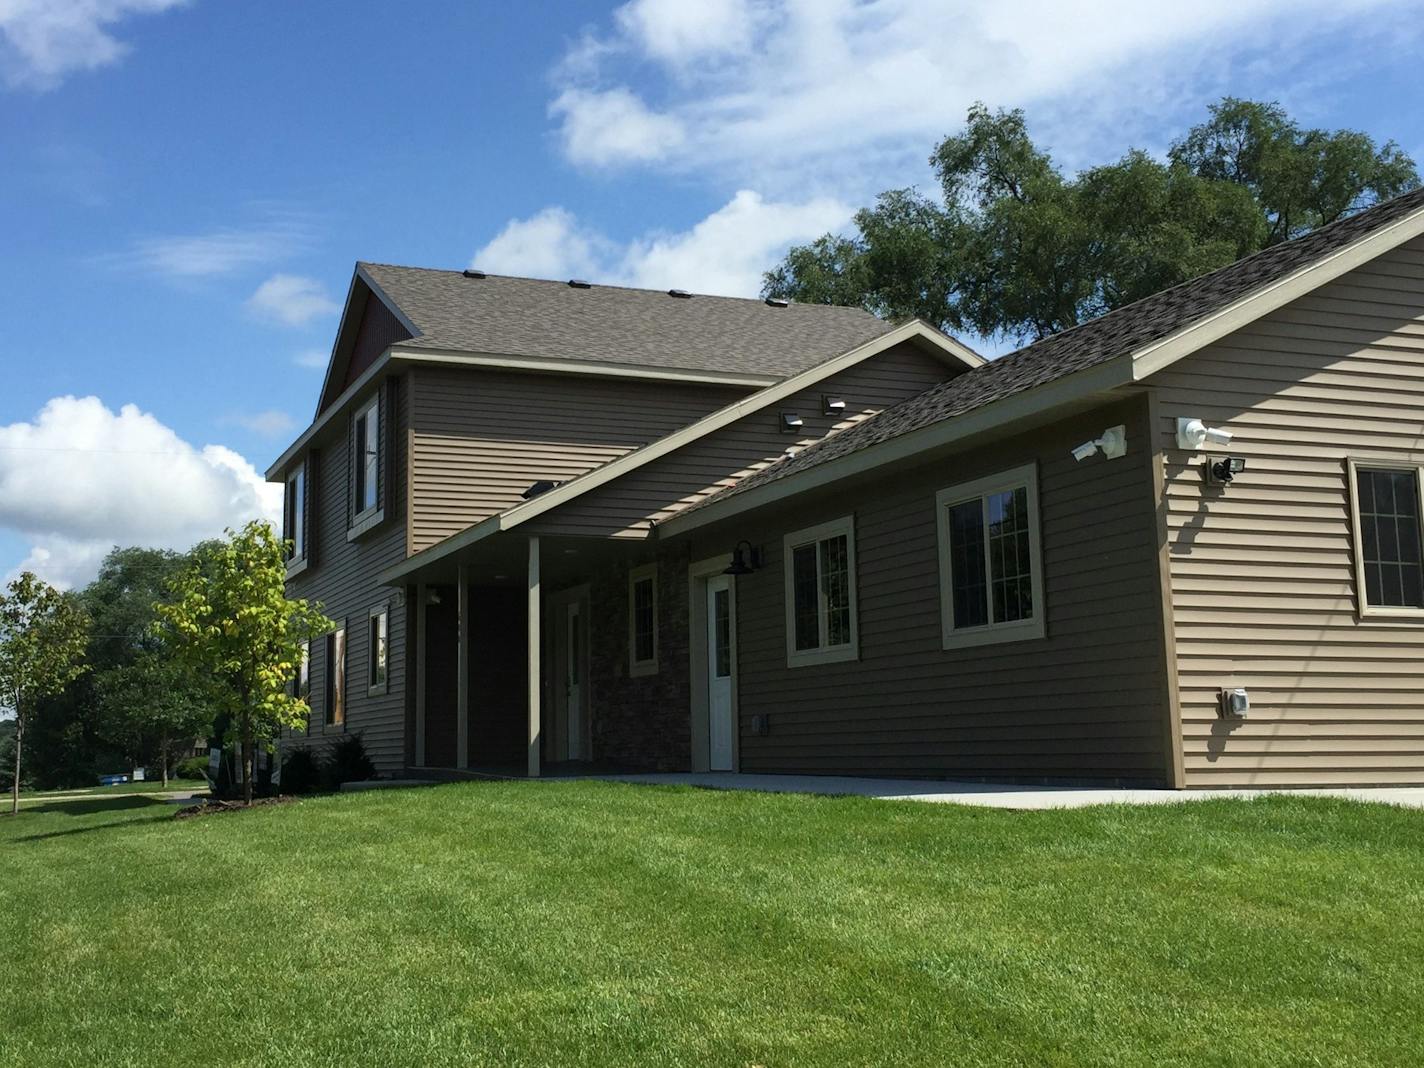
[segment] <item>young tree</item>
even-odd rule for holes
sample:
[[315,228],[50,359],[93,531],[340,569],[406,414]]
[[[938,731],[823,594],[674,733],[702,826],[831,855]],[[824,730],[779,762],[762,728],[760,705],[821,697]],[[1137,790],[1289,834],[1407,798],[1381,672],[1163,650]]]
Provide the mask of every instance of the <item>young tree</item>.
[[240,745],[245,801],[251,803],[255,745],[269,745],[282,728],[302,729],[309,711],[307,703],[287,690],[297,672],[304,643],[314,635],[331,630],[335,625],[310,603],[285,597],[286,552],[268,524],[256,520],[222,540],[200,548],[193,563],[177,577],[170,590],[170,602],[156,605],[164,635],[188,662],[206,670],[219,686],[220,703],[231,716],[231,732]]
[[83,662],[89,621],[74,599],[59,592],[29,572],[23,572],[0,596],[0,699],[9,704],[15,718],[12,815],[18,815],[24,732],[34,701],[57,693],[86,669]]
[[764,276],[764,296],[860,306],[889,319],[917,316],[948,330],[970,330],[981,335],[1034,341],[1419,185],[1414,163],[1392,141],[1377,147],[1368,134],[1299,129],[1278,106],[1226,99],[1212,108],[1210,121],[1192,129],[1164,161],[1130,150],[1118,161],[1068,176],[1030,139],[1022,112],[971,107],[965,129],[941,142],[930,159],[941,188],[937,200],[910,190],[892,190],[857,214],[853,236],[829,235],[789,251],[783,261]]

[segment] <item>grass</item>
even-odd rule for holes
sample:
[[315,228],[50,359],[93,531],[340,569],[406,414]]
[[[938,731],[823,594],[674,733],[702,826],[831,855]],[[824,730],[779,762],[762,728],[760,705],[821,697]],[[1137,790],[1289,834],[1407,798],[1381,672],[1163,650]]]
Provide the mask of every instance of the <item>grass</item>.
[[[22,790],[20,796],[22,806],[28,803],[34,804],[57,798],[81,798],[117,796],[135,794],[206,790],[209,784],[204,780],[170,779],[166,788],[160,780],[123,783],[106,786],[97,786],[42,791]],[[9,792],[5,791],[0,800],[10,797]]]
[[0,1065],[208,1063],[266,1065],[600,1064],[791,1065],[1269,1065],[1418,1064],[1424,1031],[1424,813],[1321,799],[1289,798],[1027,813],[921,804],[568,782],[508,782],[333,796],[255,811],[175,822],[171,803],[127,796],[44,803],[0,825]]

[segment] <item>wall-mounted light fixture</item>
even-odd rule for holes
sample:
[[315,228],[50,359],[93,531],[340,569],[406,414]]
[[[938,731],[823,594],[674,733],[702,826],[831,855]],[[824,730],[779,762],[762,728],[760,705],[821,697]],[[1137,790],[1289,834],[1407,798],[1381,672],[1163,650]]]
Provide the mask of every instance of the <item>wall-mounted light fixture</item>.
[[427,590],[426,599],[426,605],[437,606],[442,605],[442,598],[438,588],[431,588]]
[[780,429],[782,433],[797,433],[802,429],[804,422],[802,418],[794,411],[782,411],[779,413],[780,425]]
[[1100,437],[1073,448],[1071,452],[1075,460],[1080,462],[1091,457],[1101,449],[1106,459],[1115,459],[1126,455],[1127,449],[1126,425],[1119,425],[1104,430]]
[[1246,718],[1250,708],[1250,700],[1248,691],[1244,688],[1223,688],[1219,694],[1219,717],[1224,718]]
[[1207,482],[1212,484],[1227,485],[1234,481],[1235,476],[1246,470],[1246,459],[1238,456],[1228,456],[1216,461],[1208,459],[1204,464]]
[[822,416],[833,417],[839,417],[844,415],[846,411],[846,402],[840,397],[822,394],[821,399]]
[[1201,419],[1193,418],[1177,418],[1177,444],[1179,448],[1189,451],[1197,451],[1207,444],[1220,445],[1229,445],[1233,436],[1229,430],[1207,427]]
[[722,573],[731,576],[749,575],[762,567],[761,551],[747,540],[743,540],[736,545],[733,552],[731,561],[728,567]]

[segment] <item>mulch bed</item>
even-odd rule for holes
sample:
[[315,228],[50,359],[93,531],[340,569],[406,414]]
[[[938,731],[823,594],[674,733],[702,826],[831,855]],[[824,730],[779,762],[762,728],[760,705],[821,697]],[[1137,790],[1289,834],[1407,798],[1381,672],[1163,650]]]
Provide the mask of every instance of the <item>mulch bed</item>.
[[179,809],[174,816],[178,819],[185,819],[226,812],[239,812],[266,806],[277,805],[297,801],[298,797],[291,795],[280,795],[271,797],[255,798],[250,805],[238,800],[225,800],[207,799],[193,805]]

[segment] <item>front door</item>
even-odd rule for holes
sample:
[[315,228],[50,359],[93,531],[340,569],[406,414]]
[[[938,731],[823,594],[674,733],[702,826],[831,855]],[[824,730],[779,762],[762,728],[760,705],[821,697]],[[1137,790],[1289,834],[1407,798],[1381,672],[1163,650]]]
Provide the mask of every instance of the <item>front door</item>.
[[579,760],[583,757],[582,672],[582,650],[580,603],[572,600],[567,607],[565,640],[566,660],[565,668],[567,723],[567,760]]
[[706,602],[707,667],[709,731],[709,768],[714,771],[731,771],[734,767],[734,668],[732,598],[731,579],[724,575],[718,575],[708,579]]

